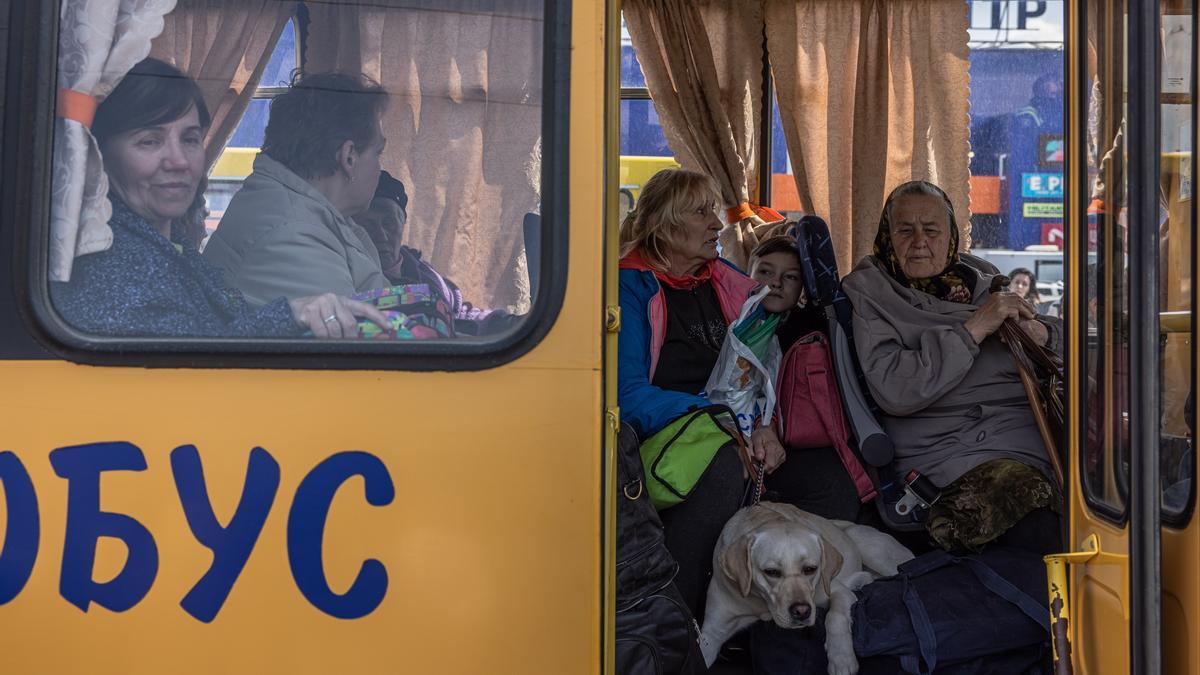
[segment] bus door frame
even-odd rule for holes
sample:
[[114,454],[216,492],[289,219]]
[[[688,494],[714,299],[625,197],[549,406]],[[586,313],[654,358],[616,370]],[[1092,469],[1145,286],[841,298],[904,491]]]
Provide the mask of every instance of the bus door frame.
[[[1086,210],[1090,195],[1086,154],[1088,70],[1086,56],[1088,37],[1087,0],[1071,0],[1067,7],[1068,109],[1067,201],[1069,290],[1067,319],[1070,327],[1069,381],[1071,385],[1068,442],[1072,459],[1071,482],[1066,488],[1070,518],[1069,553],[1048,557],[1056,673],[1071,673],[1076,665],[1082,673],[1127,672],[1137,675],[1156,675],[1161,672],[1161,532],[1159,470],[1159,405],[1160,401],[1158,288],[1159,80],[1159,1],[1107,0],[1100,1],[1117,10],[1098,31],[1115,26],[1124,30],[1128,98],[1125,113],[1125,133],[1129,277],[1129,363],[1130,481],[1125,518],[1105,517],[1084,498],[1082,450],[1087,443],[1087,421],[1081,413],[1089,389],[1082,356],[1088,350],[1086,253],[1088,245]],[[1094,602],[1085,592],[1092,577],[1112,582],[1120,595],[1121,612]],[[1129,663],[1089,662],[1084,655],[1098,653],[1099,642],[1125,639]],[[1069,596],[1064,596],[1054,568],[1071,564]],[[1106,203],[1108,228],[1117,227],[1119,204]],[[1121,55],[1108,53],[1097,44],[1098,57],[1119,68]],[[1068,612],[1061,601],[1069,597],[1075,611],[1074,624],[1067,624]],[[1109,310],[1098,321],[1102,333],[1116,316]],[[1098,284],[1097,295],[1113,285]]]
[[1149,77],[1130,78],[1128,163],[1129,223],[1141,225],[1131,228],[1129,257],[1131,266],[1130,283],[1131,380],[1130,392],[1131,452],[1131,473],[1129,503],[1130,563],[1130,672],[1134,675],[1156,675],[1161,672],[1161,595],[1160,434],[1159,318],[1158,298],[1160,129],[1159,110],[1160,68],[1159,45],[1160,15],[1159,0],[1134,1],[1129,16],[1129,73],[1150,73]]

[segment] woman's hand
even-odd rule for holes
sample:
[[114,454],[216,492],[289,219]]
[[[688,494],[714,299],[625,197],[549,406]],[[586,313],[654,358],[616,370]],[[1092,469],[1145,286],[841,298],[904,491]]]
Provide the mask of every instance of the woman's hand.
[[386,316],[374,306],[330,293],[294,299],[289,301],[294,319],[298,324],[308,327],[318,339],[358,338],[357,317],[369,319],[390,334],[392,330]]
[[1023,320],[1033,319],[1035,315],[1034,311],[1026,301],[1014,293],[1008,292],[1000,292],[990,294],[984,304],[975,310],[972,316],[964,323],[964,327],[971,335],[978,345],[989,335],[996,331],[1006,319]]
[[1045,324],[1035,319],[1028,319],[1019,321],[1019,325],[1038,345],[1046,346],[1049,341],[1049,331]]
[[750,447],[752,458],[757,462],[762,462],[767,473],[771,473],[784,462],[786,455],[785,449],[779,441],[776,434],[770,425],[753,430],[751,437]]

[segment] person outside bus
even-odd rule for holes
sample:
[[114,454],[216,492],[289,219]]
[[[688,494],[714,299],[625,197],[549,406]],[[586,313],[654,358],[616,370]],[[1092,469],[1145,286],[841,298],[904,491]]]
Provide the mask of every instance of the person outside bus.
[[358,337],[356,315],[387,327],[386,318],[374,307],[318,290],[290,300],[276,296],[260,307],[250,306],[239,292],[224,285],[219,272],[200,257],[198,246],[203,229],[204,134],[212,120],[197,84],[174,67],[156,59],[146,59],[135,66],[97,108],[92,131],[99,145],[109,179],[113,243],[108,250],[79,257],[74,264],[70,282],[52,282],[50,295],[57,310],[74,327],[94,333],[128,336],[220,337],[296,337],[307,328],[318,338]]
[[1056,301],[1043,301],[1037,289],[1038,281],[1033,271],[1023,267],[1019,267],[1012,270],[1009,274],[1009,290],[1021,297],[1033,307],[1038,314],[1054,317],[1060,317],[1061,298]]
[[1014,113],[1013,138],[1026,138],[1032,136],[1032,140],[1036,142],[1038,132],[1044,128],[1061,131],[1064,108],[1064,85],[1061,73],[1052,72],[1041,75],[1036,79],[1031,87],[1031,97],[1026,105]]
[[1037,280],[1032,271],[1026,268],[1020,267],[1012,270],[1008,275],[1010,280],[1009,287],[1010,291],[1017,295],[1035,307],[1040,303],[1040,297],[1037,290]]
[[989,293],[989,284],[996,271],[981,260],[957,253],[959,238],[952,205],[941,189],[925,181],[912,181],[895,188],[884,205],[872,255],[864,257],[842,284],[853,305],[856,348],[872,394],[884,413],[882,421],[896,447],[896,464],[901,475],[915,469],[942,489],[942,498],[932,507],[926,529],[942,548],[977,550],[995,541],[1046,554],[1061,547],[1057,514],[1061,497],[1052,481],[1047,454],[1012,355],[995,333],[1005,319],[1013,319],[1036,340],[1060,354],[1063,347],[1060,321],[1039,315],[1019,296],[1010,292]]
[[[627,215],[620,229],[619,298],[623,321],[618,343],[618,401],[623,416],[643,442],[678,419],[710,404],[701,394],[719,357],[728,329],[757,284],[718,255],[717,239],[723,225],[717,214],[721,194],[709,176],[681,169],[664,169],[645,183],[636,208]],[[741,505],[745,489],[743,462],[736,449],[726,445],[713,459],[684,502],[661,511],[667,547],[680,566],[675,583],[695,617],[700,619],[712,566],[712,553],[722,527]],[[754,434],[755,452],[765,461],[763,434]]]

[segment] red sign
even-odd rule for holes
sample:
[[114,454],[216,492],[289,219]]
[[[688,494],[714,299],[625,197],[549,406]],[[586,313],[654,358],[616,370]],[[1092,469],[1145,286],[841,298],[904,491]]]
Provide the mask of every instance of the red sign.
[[1060,250],[1064,249],[1065,241],[1064,229],[1062,223],[1043,223],[1041,226],[1041,244],[1046,245],[1054,245]]

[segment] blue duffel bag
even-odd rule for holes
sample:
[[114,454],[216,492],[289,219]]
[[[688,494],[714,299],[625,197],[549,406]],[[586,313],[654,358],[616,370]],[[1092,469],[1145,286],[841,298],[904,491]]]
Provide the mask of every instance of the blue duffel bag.
[[956,664],[1021,652],[1043,653],[1036,647],[1049,644],[1049,614],[1046,601],[1045,565],[1039,555],[1017,549],[996,547],[979,554],[950,554],[940,549],[920,556],[900,566],[898,575],[879,579],[861,589],[853,613],[854,648],[860,658],[887,656],[897,658],[904,672],[922,675]]

